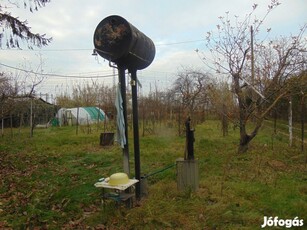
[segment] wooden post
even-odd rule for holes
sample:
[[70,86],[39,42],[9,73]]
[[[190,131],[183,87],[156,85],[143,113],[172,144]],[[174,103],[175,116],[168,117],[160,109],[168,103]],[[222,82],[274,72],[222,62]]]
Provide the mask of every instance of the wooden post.
[[289,104],[289,112],[288,117],[289,133],[289,145],[291,148],[293,140],[293,135],[292,128],[293,130],[292,121],[292,98],[290,95]]
[[[303,95],[302,94],[301,105],[301,151],[304,152],[304,130],[305,114],[306,116],[305,111],[305,97],[304,93],[302,93]],[[306,160],[307,162],[307,157]]]
[[78,135],[78,131],[79,121],[79,107],[77,107],[77,114],[76,127],[76,135]]
[[32,130],[33,124],[33,101],[31,97],[30,104],[30,137],[33,137],[33,128]]
[[1,135],[4,136],[4,118],[3,107],[2,110],[2,118],[1,131]]

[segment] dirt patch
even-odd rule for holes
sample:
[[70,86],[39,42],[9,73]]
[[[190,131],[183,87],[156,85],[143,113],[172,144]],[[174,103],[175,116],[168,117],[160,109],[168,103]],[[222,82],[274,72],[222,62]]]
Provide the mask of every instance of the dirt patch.
[[271,160],[267,162],[268,165],[276,171],[286,171],[287,169],[287,165],[281,161],[275,160]]

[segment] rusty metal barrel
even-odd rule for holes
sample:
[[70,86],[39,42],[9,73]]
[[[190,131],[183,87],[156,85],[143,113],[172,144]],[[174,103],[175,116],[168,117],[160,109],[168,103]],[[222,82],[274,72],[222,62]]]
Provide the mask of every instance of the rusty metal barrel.
[[117,64],[118,65],[130,70],[140,70],[145,68],[149,66],[153,60],[155,55],[155,48],[154,44],[151,39],[144,34],[131,24],[125,19],[121,17],[116,15],[112,15],[102,20],[95,29],[93,41],[94,43],[95,49],[99,55],[108,60]]

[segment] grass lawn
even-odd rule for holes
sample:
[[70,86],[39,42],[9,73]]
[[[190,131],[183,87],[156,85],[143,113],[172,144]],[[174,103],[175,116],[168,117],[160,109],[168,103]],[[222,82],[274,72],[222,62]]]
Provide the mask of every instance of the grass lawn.
[[[162,171],[148,178],[148,196],[143,198],[137,206],[131,209],[123,207],[116,208],[112,202],[108,203],[104,210],[101,204],[100,191],[93,186],[98,179],[122,170],[123,161],[121,149],[117,145],[103,148],[99,144],[99,131],[93,126],[91,133],[81,129],[77,135],[74,127],[67,127],[43,129],[35,129],[33,138],[29,138],[29,130],[5,130],[5,135],[0,138],[0,229],[259,229],[263,221],[263,216],[277,216],[281,219],[293,219],[297,217],[307,223],[307,179],[306,152],[301,152],[299,143],[291,148],[288,147],[288,138],[282,135],[272,135],[272,128],[262,128],[259,134],[252,142],[248,153],[241,155],[236,154],[239,130],[229,130],[228,136],[222,137],[221,128],[218,121],[207,121],[195,127],[195,157],[199,162],[200,181],[198,192],[177,191],[176,168],[162,169],[176,162],[176,159],[184,156],[185,137],[177,137],[177,130],[162,126],[156,129],[155,134],[140,137],[141,161],[142,174],[149,174],[160,170]],[[130,166],[133,178],[134,171],[133,148],[133,140],[130,138]]]

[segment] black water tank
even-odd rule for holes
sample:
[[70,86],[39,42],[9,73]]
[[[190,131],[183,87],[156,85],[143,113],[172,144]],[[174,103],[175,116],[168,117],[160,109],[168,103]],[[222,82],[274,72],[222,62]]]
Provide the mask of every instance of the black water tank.
[[155,54],[155,48],[154,44],[151,39],[141,32],[135,27],[122,17],[116,15],[112,15],[102,20],[98,25],[95,30],[93,39],[95,48],[98,54],[104,58],[128,69],[132,69],[137,70],[143,69],[150,65],[154,58]]

